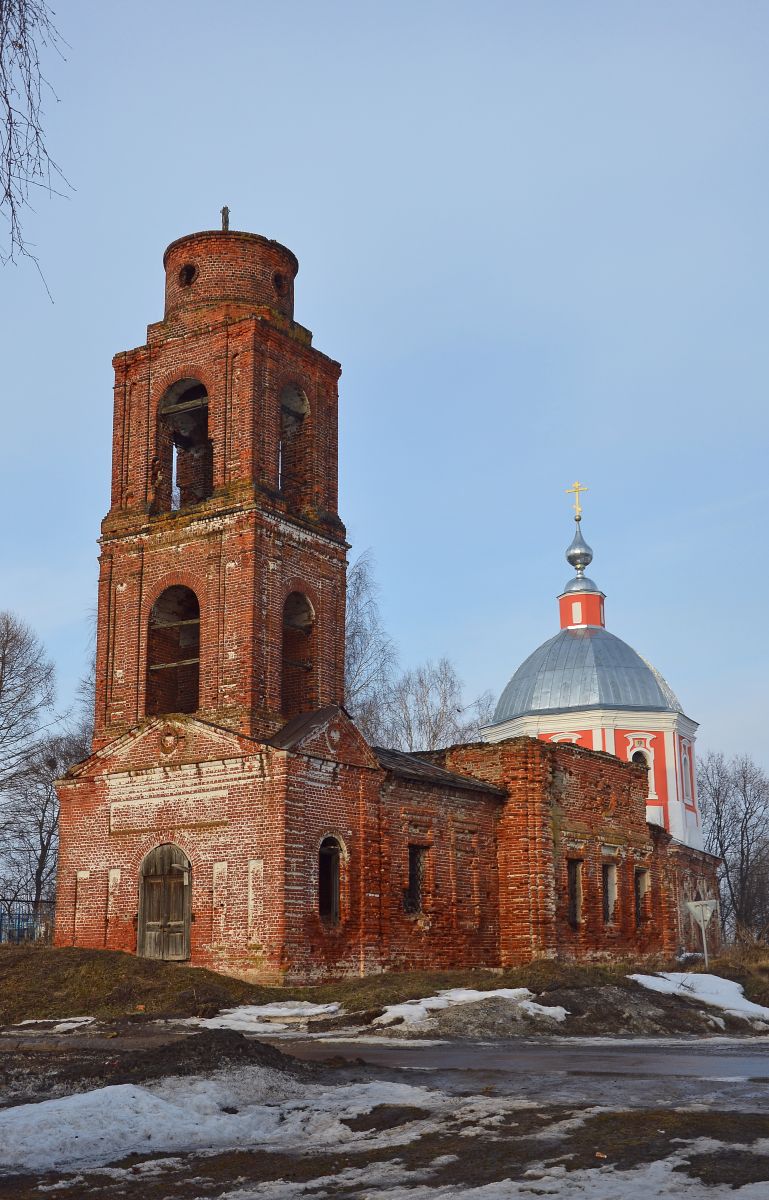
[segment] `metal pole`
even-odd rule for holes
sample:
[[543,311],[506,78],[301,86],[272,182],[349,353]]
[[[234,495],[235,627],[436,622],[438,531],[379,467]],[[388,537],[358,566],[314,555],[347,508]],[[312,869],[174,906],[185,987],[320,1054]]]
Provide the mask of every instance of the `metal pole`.
[[707,968],[709,964],[707,943],[706,932],[706,928],[704,920],[704,914],[703,907],[700,905],[699,912],[699,921],[701,930],[705,967]]

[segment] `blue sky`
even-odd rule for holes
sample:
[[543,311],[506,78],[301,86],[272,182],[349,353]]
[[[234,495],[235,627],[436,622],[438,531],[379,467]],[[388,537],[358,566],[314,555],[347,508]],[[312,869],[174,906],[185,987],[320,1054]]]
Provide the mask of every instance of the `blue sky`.
[[40,198],[27,224],[55,304],[28,263],[0,270],[5,403],[0,456],[0,606],[15,609],[38,630],[58,663],[62,703],[71,696],[86,653],[88,611],[94,607],[98,527],[108,505],[113,353],[143,343],[146,324],[162,316],[164,247],[181,234],[217,225],[222,203],[231,206],[232,227],[261,232],[292,247],[300,261],[295,310],[320,349],[341,361],[341,510],[355,549],[375,552],[384,616],[406,665],[447,653],[472,693],[500,690],[521,660],[557,629],[556,595],[570,574],[562,556],[572,534],[566,489],[576,477],[586,481],[584,533],[596,553],[591,574],[607,594],[607,625],[658,666],[700,727],[700,746],[751,752],[765,763],[769,642],[765,633],[769,254],[769,6],[759,3],[492,2],[291,3],[165,1],[92,4],[73,0],[57,12],[68,60],[46,62],[60,102],[47,104],[49,144],[75,189],[66,200]]

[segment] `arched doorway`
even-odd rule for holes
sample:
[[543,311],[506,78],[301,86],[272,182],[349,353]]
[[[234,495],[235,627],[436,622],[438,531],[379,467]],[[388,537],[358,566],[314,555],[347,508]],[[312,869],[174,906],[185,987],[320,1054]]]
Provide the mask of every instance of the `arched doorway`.
[[180,848],[172,844],[163,844],[154,848],[143,860],[140,871],[137,955],[148,958],[181,961],[189,958],[190,904],[191,881],[189,861]]

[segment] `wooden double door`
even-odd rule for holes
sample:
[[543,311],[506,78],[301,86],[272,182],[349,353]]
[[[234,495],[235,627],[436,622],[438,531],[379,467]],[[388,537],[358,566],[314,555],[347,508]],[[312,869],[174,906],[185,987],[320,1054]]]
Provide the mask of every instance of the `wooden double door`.
[[157,847],[146,856],[142,864],[139,884],[138,955],[142,957],[174,961],[183,961],[189,958],[190,950],[191,878],[189,861],[181,850],[173,844],[164,844]]

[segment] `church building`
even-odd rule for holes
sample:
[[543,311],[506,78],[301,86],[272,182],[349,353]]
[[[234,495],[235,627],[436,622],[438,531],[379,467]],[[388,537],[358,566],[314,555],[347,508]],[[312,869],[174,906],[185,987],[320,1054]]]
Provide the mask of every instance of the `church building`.
[[111,507],[102,525],[93,754],[63,778],[55,944],[113,948],[269,981],[309,980],[392,969],[491,967],[547,956],[641,955],[696,947],[683,900],[716,896],[715,860],[701,851],[693,769],[694,726],[659,675],[603,627],[603,594],[583,575],[591,556],[578,528],[568,556],[577,573],[561,597],[562,630],[512,676],[484,741],[417,755],[368,746],[343,707],[346,534],[337,511],[337,387],[341,366],[312,346],[312,333],[294,320],[295,256],[274,240],[226,229],[181,237],[165,251],[165,317],[148,327],[146,344],[116,355]]

